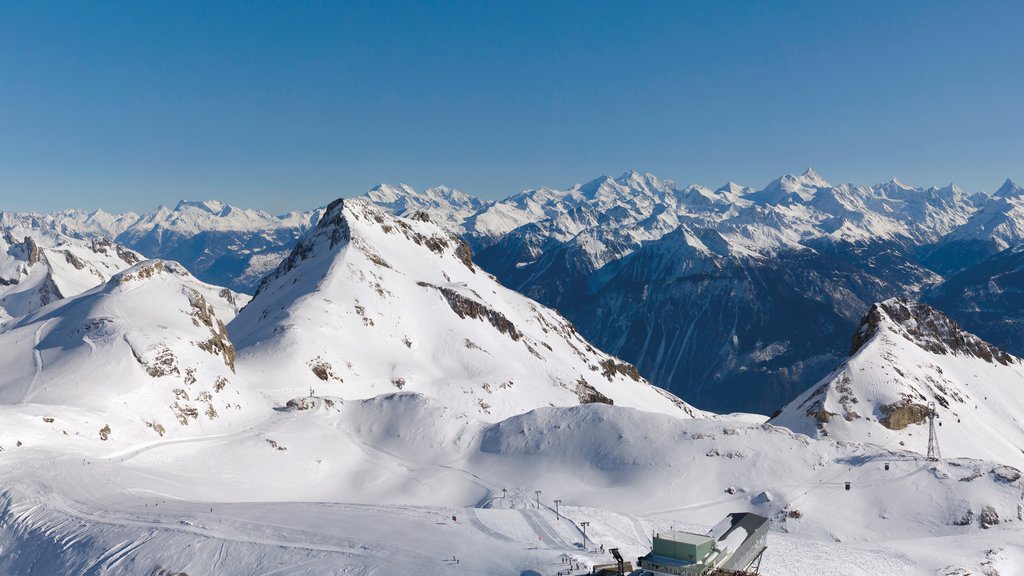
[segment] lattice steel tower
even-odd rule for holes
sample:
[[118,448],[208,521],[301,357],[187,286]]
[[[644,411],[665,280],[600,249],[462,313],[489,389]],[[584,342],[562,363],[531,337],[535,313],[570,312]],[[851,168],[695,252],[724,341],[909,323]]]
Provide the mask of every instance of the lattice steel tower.
[[927,454],[927,458],[933,461],[937,461],[941,459],[940,449],[939,448],[935,424],[935,420],[937,415],[935,403],[930,401],[928,418],[929,422],[929,436]]

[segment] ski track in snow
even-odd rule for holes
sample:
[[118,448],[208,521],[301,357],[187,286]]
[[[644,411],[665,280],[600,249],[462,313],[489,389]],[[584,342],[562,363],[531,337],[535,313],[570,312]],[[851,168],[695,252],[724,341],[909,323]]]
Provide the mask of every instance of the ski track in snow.
[[33,376],[23,396],[25,402],[29,402],[34,395],[37,384],[41,377],[44,367],[44,363],[41,352],[39,348],[42,333],[53,319],[48,319],[40,324],[36,330],[34,336],[33,354],[35,371]]
[[553,547],[568,550],[575,550],[575,548],[566,542],[554,532],[544,519],[540,517],[540,512],[536,510],[520,510],[520,513],[528,523],[542,539],[547,547]]

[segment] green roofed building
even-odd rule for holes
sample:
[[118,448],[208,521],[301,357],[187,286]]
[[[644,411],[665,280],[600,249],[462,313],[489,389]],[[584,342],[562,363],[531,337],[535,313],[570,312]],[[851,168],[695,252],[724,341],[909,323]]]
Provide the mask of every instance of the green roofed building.
[[652,552],[656,555],[683,560],[693,563],[702,562],[714,549],[714,539],[706,535],[702,535],[673,531],[662,535],[658,535],[654,539]]
[[650,553],[638,560],[643,576],[705,576],[719,570],[726,570],[746,573],[765,551],[768,522],[766,518],[748,513],[735,513],[729,515],[706,535],[674,531],[656,535]]

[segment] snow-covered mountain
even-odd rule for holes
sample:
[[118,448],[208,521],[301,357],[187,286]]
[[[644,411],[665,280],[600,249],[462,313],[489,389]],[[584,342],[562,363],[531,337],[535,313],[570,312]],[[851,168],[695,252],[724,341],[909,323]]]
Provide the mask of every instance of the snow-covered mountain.
[[[917,190],[895,181],[871,187],[834,186],[812,170],[798,176],[783,176],[757,192],[731,183],[714,191],[700,186],[682,187],[649,174],[630,172],[616,179],[605,177],[561,191],[545,188],[527,191],[491,204],[470,218],[459,217],[459,229],[477,253],[477,261],[506,285],[564,313],[591,341],[637,365],[654,383],[709,409],[771,412],[829,371],[844,353],[846,337],[872,302],[896,295],[913,296],[942,279],[916,261],[917,246],[938,239],[965,221],[976,208],[959,188]],[[804,318],[814,318],[814,330],[808,330]]]
[[700,414],[674,396],[648,384],[633,367],[592,347],[562,316],[504,287],[473,263],[469,247],[461,239],[432,222],[422,211],[415,219],[396,218],[366,200],[332,202],[317,226],[303,237],[286,260],[260,284],[255,297],[229,326],[238,343],[241,372],[282,404],[315,389],[317,395],[362,399],[397,390],[416,391],[441,400],[444,405],[493,421],[542,406],[604,402],[690,417]]
[[990,198],[986,198],[977,211],[961,226],[942,238],[924,254],[923,261],[940,273],[948,275],[968,268],[999,252],[1024,243],[1024,189],[1008,179]]
[[0,403],[6,424],[0,446],[58,443],[71,451],[98,439],[111,446],[134,446],[148,441],[210,434],[236,428],[266,405],[264,399],[244,385],[235,373],[235,350],[224,326],[240,305],[229,290],[200,283],[177,263],[147,260],[116,274],[105,283],[82,294],[55,302],[13,322],[0,336]]
[[471,216],[464,197],[447,210],[432,194],[405,187],[382,187],[390,192],[382,207],[431,204],[433,218],[461,234],[476,252],[479,264],[508,286],[565,314],[594,344],[635,364],[652,382],[709,409],[771,412],[825,375],[846,355],[846,338],[872,303],[893,297],[923,298],[962,260],[946,246],[963,246],[962,237],[991,246],[963,261],[970,263],[1021,241],[1013,232],[1020,189],[1009,180],[992,196],[969,194],[955,184],[919,189],[895,180],[871,186],[832,183],[810,168],[801,175],[783,175],[758,191],[730,183],[715,190],[697,185],[683,187],[650,174],[628,172],[617,178],[604,177],[565,189],[536,188],[490,203]]
[[142,260],[138,253],[103,239],[78,240],[59,233],[12,225],[0,234],[0,322],[31,313],[46,305],[68,296],[76,295],[106,281],[116,273]]
[[1015,245],[951,276],[942,283],[924,295],[924,300],[942,310],[972,332],[1008,351],[1018,354],[1024,354],[1024,245]]
[[259,210],[238,208],[218,201],[188,201],[182,200],[173,209],[163,206],[140,216],[134,213],[109,214],[100,210],[89,212],[71,210],[48,214],[0,212],[0,230],[34,230],[80,239],[111,239],[150,258],[163,258],[181,262],[198,278],[242,292],[252,292],[263,276],[283,259],[300,236],[319,219],[321,211],[292,212],[277,216]]
[[940,447],[943,456],[979,458],[1024,467],[1024,373],[1023,361],[962,330],[955,322],[926,304],[892,299],[873,305],[853,338],[850,357],[831,374],[787,405],[771,422],[811,436],[874,444],[925,453],[927,449],[929,404],[934,403],[938,418]]
[[116,241],[132,248],[151,258],[163,258],[185,263],[193,274],[204,281],[228,287],[238,291],[251,292],[267,272],[272,269],[285,257],[300,235],[318,220],[320,211],[293,212],[277,216],[259,210],[242,209],[216,201],[194,202],[180,201],[173,210],[163,207],[142,216],[129,227],[115,237]]
[[405,184],[398,185],[380,184],[369,191],[365,196],[370,201],[385,208],[390,212],[400,217],[411,217],[419,212],[427,214],[431,219],[442,224],[450,230],[462,232],[465,220],[492,204],[454,189],[443,186],[433,187],[420,192]]

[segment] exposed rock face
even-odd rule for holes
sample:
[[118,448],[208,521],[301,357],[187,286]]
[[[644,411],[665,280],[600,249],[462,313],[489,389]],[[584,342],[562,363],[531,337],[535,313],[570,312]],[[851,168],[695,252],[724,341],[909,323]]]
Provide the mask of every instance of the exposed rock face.
[[961,526],[967,526],[972,524],[974,520],[975,516],[972,510],[968,509],[967,511],[962,514],[960,518],[954,521],[954,525]]
[[39,247],[36,243],[29,235],[24,238],[24,245],[28,263],[30,266],[39,263],[41,254]]
[[990,506],[984,506],[980,515],[981,527],[985,529],[1000,523],[1000,519],[995,509]]
[[82,260],[70,252],[65,252],[65,260],[74,267],[79,270],[85,269],[86,265]]
[[602,403],[611,405],[615,404],[613,400],[602,394],[584,380],[581,378],[577,383],[576,391],[579,398],[580,404],[595,403]]
[[1015,482],[1022,477],[1020,470],[1010,466],[998,466],[992,469],[993,476],[999,481],[1009,483]]
[[977,357],[989,362],[998,362],[1005,365],[1016,361],[1013,356],[963,330],[956,322],[924,303],[891,299],[873,305],[870,311],[862,320],[859,328],[852,341],[850,355],[854,354],[878,332],[884,315],[898,324],[903,331],[902,336],[928,351],[937,354],[959,354]]
[[[316,225],[316,229],[325,231],[329,235],[331,248],[347,243],[351,238],[351,233],[344,214],[344,200],[340,198],[329,204],[321,218]],[[258,297],[268,284],[292,271],[303,261],[311,257],[314,251],[316,236],[307,236],[299,241],[284,260],[269,274],[265,276],[259,284],[254,295]]]
[[891,404],[883,405],[879,408],[885,417],[879,419],[879,423],[891,430],[901,430],[912,424],[918,424],[924,422],[928,417],[930,410],[928,406],[915,403],[905,398],[903,402]]
[[600,364],[602,371],[602,375],[607,379],[612,380],[616,373],[624,375],[635,381],[639,381],[641,377],[636,367],[627,363],[619,362],[612,358],[604,359]]
[[514,323],[503,314],[483,304],[465,296],[447,287],[437,286],[424,282],[418,282],[419,286],[436,289],[440,293],[451,308],[460,318],[473,318],[489,322],[498,331],[509,336],[513,341],[517,341],[522,337],[522,333],[517,329]]

